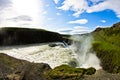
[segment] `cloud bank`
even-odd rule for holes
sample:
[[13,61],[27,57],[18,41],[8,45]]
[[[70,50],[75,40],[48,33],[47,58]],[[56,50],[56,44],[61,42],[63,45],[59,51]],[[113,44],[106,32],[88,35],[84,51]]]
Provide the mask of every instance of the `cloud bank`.
[[73,16],[77,17],[81,16],[79,15],[85,12],[90,13],[97,12],[109,9],[109,10],[113,10],[111,11],[115,12],[115,13],[119,19],[120,17],[120,8],[119,10],[120,4],[120,0],[65,0],[62,2],[62,6],[61,6],[57,8],[63,10],[68,11],[69,10],[74,11]]
[[44,21],[44,17],[42,13],[44,12],[43,3],[41,0],[0,0],[0,24],[1,27],[15,27],[13,26],[20,27],[28,27],[29,24],[29,28],[34,28],[34,27],[36,28],[38,26],[42,26],[44,22],[42,21]]
[[0,10],[4,9],[6,7],[10,6],[11,2],[10,0],[0,0]]
[[106,20],[101,20],[102,23],[106,23]]
[[55,4],[59,4],[57,3],[61,0],[54,0]]
[[87,9],[88,5],[87,2],[84,0],[65,0],[62,4],[62,6],[57,9],[67,10],[71,10],[75,12],[73,15],[73,16],[78,17],[80,16],[78,15],[82,13]]
[[80,20],[70,21],[67,23],[71,24],[84,24],[88,23],[88,20],[86,19],[78,19]]
[[76,26],[72,28],[68,28],[60,29],[57,31],[62,34],[72,34],[70,35],[77,34],[82,34],[91,32],[92,30],[91,31],[88,27],[80,26]]

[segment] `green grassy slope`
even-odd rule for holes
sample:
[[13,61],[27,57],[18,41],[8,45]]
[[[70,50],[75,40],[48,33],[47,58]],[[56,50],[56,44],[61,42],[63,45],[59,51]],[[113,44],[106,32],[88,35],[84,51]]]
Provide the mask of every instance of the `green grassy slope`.
[[114,24],[112,27],[108,28],[98,28],[93,32],[92,33],[92,34],[94,38],[93,47],[96,52],[97,56],[101,59],[101,64],[104,70],[105,70],[112,73],[116,73],[120,72],[120,23],[116,23],[118,24]]

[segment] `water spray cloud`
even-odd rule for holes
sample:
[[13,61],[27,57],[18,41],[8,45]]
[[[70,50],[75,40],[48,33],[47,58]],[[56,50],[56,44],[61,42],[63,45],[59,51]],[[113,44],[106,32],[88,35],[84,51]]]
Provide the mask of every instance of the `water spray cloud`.
[[81,35],[76,35],[71,37],[77,41],[74,41],[72,47],[74,48],[72,48],[75,54],[76,52],[77,56],[78,67],[86,68],[93,67],[97,69],[97,70],[101,68],[100,63],[100,61],[95,54],[95,53],[92,48],[92,44],[91,43],[93,39],[91,35],[85,35],[79,36]]

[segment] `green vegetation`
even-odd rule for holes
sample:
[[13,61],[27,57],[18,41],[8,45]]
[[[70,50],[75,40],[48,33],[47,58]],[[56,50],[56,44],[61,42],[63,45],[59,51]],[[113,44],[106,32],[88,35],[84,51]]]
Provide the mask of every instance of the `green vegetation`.
[[57,67],[52,70],[46,72],[45,74],[48,80],[52,80],[56,79],[54,80],[59,79],[64,79],[75,80],[79,79],[83,77],[83,75],[91,75],[95,73],[97,71],[95,69],[91,67],[91,68],[86,69],[82,68],[73,68],[67,65],[62,65]]
[[105,70],[112,73],[119,73],[120,71],[120,26],[119,28],[120,24],[120,23],[118,23],[109,28],[99,28],[95,30],[92,34],[94,38],[93,44],[93,48],[95,51],[97,55],[101,60],[101,64],[104,70]]

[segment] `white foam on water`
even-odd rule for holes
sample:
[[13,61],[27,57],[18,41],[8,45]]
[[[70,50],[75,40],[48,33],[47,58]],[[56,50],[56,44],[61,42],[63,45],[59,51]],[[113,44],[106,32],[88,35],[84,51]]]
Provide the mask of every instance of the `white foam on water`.
[[73,56],[72,52],[67,48],[59,47],[61,46],[51,47],[47,45],[33,45],[31,46],[24,46],[26,47],[22,46],[22,47],[17,46],[9,48],[2,49],[1,48],[0,53],[4,53],[16,58],[26,60],[31,62],[40,63],[47,63],[53,68],[60,65],[64,64],[68,64],[70,60],[71,61],[74,57],[75,58],[75,56]]
[[[4,48],[0,48],[0,53],[4,53],[19,59],[21,59],[36,63],[48,63],[52,68],[56,68],[54,67],[64,64],[66,64],[73,65],[73,67],[75,62],[75,66],[75,67],[86,68],[93,67],[97,70],[103,68],[100,65],[100,61],[98,57],[96,55],[92,48],[92,43],[91,43],[93,38],[91,37],[93,36],[73,36],[75,40],[76,37],[78,41],[79,40],[80,41],[74,42],[71,46],[65,47],[67,48],[59,46],[51,47],[47,44],[42,45],[40,44],[29,45],[19,46],[8,47]],[[72,62],[73,62],[73,63],[69,63]],[[59,42],[58,44],[60,44]]]

